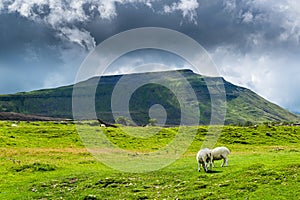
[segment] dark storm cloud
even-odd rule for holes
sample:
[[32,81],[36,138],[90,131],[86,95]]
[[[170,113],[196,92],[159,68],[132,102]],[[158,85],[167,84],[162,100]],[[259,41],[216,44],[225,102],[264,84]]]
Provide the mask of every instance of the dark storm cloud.
[[[37,24],[25,18],[21,18],[15,14],[2,14],[0,18],[0,41],[1,45],[0,52],[0,56],[3,60],[7,56],[21,56],[20,54],[26,52],[27,47],[34,47],[35,50],[40,51],[43,49],[45,50],[45,53],[50,51],[52,46],[58,46],[59,42],[55,36],[55,31],[48,27],[41,24]],[[56,54],[54,57],[58,57],[56,52],[52,50],[52,54]],[[45,59],[45,54],[41,56]],[[49,56],[51,57],[51,53]]]
[[[38,24],[26,18],[21,17],[16,14],[2,14],[0,18],[0,80],[1,80],[0,89],[1,93],[12,93],[31,90],[35,89],[39,89],[45,86],[51,86],[51,84],[45,84],[51,78],[58,83],[60,83],[52,74],[59,73],[66,69],[63,51],[65,52],[74,47],[74,45],[63,42],[57,38],[55,30],[42,24]],[[74,79],[68,78],[65,80],[69,83]],[[70,72],[73,76],[77,73]]]
[[[48,1],[44,0],[40,1],[35,0],[31,1],[18,0],[12,1],[4,0],[0,5],[2,12],[14,13],[38,23],[46,25],[57,31],[56,35],[78,44],[88,49],[93,48],[93,38],[96,38],[97,44],[113,34],[126,30],[139,27],[150,26],[156,26],[174,29],[182,32],[192,37],[208,48],[213,45],[226,44],[234,44],[245,50],[252,47],[251,38],[258,35],[267,42],[271,44],[281,36],[293,29],[295,30],[295,25],[287,23],[293,21],[297,22],[299,18],[295,12],[291,7],[298,4],[291,0],[287,0],[279,2],[268,3],[268,1],[232,0],[213,1],[207,0],[198,1],[194,0],[163,1],[147,0],[120,0],[114,1],[106,0],[100,1],[92,0],[64,1],[58,0]],[[288,33],[287,40],[294,33]],[[298,26],[295,33],[300,32]]]
[[[235,8],[228,8],[227,1],[216,1],[202,0],[196,11],[197,17],[192,21],[182,18],[182,12],[166,13],[161,5],[157,6],[157,2],[150,8],[142,4],[134,5],[133,4],[125,5],[121,4],[116,6],[117,16],[110,20],[104,20],[100,18],[96,18],[85,25],[84,28],[89,31],[94,38],[97,44],[101,43],[105,39],[120,32],[134,28],[153,26],[164,27],[179,31],[188,35],[208,49],[216,48],[221,45],[229,45],[234,46],[236,50],[245,53],[254,50],[256,51],[265,50],[265,48],[296,48],[300,45],[289,39],[280,41],[281,35],[288,31],[284,24],[284,20],[286,20],[286,15],[283,19],[283,14],[277,15],[276,11],[270,14],[270,10],[256,5],[247,4],[248,1],[235,1]],[[265,46],[260,49],[257,46],[256,42],[259,42]]]
[[[149,26],[169,28],[186,34],[196,40],[207,49],[218,66],[220,73],[228,80],[240,85],[249,87],[263,96],[292,110],[300,111],[299,96],[294,91],[299,90],[300,76],[295,75],[300,73],[299,69],[300,37],[300,5],[298,0],[269,1],[265,0],[222,0],[218,1],[204,0],[199,1],[193,0],[160,1],[152,0],[101,0],[74,0],[70,1],[54,0],[33,0],[29,1],[21,0],[2,0],[0,4],[0,45],[1,93],[12,92],[69,83],[73,80],[77,70],[87,53],[103,41],[113,35],[129,29]],[[30,78],[22,78],[22,74],[31,74]],[[18,79],[11,78],[14,74],[19,74]],[[125,66],[129,66],[124,63],[122,70],[126,71]]]
[[3,14],[0,18],[0,45],[1,43],[0,52],[0,62],[1,80],[0,89],[1,93],[8,93],[26,90],[35,85],[38,87],[43,84],[44,80],[43,79],[49,71],[54,70],[57,65],[61,62],[58,58],[60,54],[50,47],[57,45],[57,40],[52,35],[53,31],[47,27],[39,25],[30,21],[25,18],[21,18],[15,14]]

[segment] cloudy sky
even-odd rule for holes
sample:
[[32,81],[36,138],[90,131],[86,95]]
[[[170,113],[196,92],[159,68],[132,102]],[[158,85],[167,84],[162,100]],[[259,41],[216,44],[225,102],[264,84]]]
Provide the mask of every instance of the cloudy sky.
[[[173,1],[141,0],[0,0],[0,94],[12,93],[50,87],[54,87],[73,83],[77,72],[81,64],[90,51],[107,38],[126,30],[141,27],[164,27],[184,33],[200,43],[208,52],[216,64],[220,75],[232,83],[249,88],[269,100],[295,112],[300,112],[300,2],[296,0],[180,0]],[[139,55],[125,58],[115,73],[126,72],[126,68],[132,64],[143,63],[143,59],[156,59],[160,55],[156,52],[150,51],[146,56]],[[168,59],[174,62],[169,65],[179,69],[182,63],[175,63],[176,59]]]

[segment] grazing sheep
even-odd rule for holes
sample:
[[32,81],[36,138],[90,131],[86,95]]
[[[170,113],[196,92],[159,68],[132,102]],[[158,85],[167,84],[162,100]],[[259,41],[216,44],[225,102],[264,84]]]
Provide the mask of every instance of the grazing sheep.
[[210,167],[211,169],[214,161],[215,160],[219,160],[223,159],[223,162],[221,166],[222,167],[223,167],[225,163],[227,167],[228,165],[228,159],[227,157],[230,153],[229,149],[225,147],[217,147],[213,149],[212,148],[211,153]]
[[202,165],[202,166],[206,173],[207,172],[208,172],[207,166],[211,160],[211,150],[207,148],[203,148],[205,149],[201,149],[197,154],[196,159],[198,163],[198,172],[200,172],[200,165]]

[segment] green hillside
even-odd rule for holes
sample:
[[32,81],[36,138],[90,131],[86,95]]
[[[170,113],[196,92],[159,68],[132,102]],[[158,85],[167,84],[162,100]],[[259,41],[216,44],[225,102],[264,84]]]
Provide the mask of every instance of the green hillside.
[[[226,93],[227,107],[226,124],[243,124],[247,122],[284,121],[299,121],[299,116],[289,112],[282,108],[264,99],[248,89],[236,86],[219,77],[205,77],[194,73],[190,70],[181,70],[177,71],[157,72],[150,73],[108,76],[102,77],[98,83],[98,77],[92,78],[86,81],[78,83],[77,87],[81,91],[80,95],[84,97],[93,87],[96,87],[95,102],[97,117],[109,122],[115,122],[111,110],[111,98],[113,90],[120,79],[139,81],[150,75],[156,74],[166,80],[184,96],[188,95],[185,87],[183,83],[186,79],[192,87],[196,94],[198,102],[191,101],[190,104],[199,104],[201,114],[199,119],[201,124],[209,124],[211,116],[211,97],[213,96],[216,102],[221,101],[220,89],[223,83]],[[63,87],[6,95],[0,95],[0,112],[13,112],[63,118],[72,118],[72,99],[73,85]],[[129,106],[132,119],[139,125],[143,125],[147,124],[150,118],[148,115],[149,109],[152,105],[159,104],[164,107],[168,116],[166,122],[167,125],[176,125],[180,124],[180,118],[181,114],[179,102],[173,92],[169,89],[158,84],[150,83],[138,88],[131,97]],[[178,78],[175,74],[180,73],[182,76]],[[211,84],[208,90],[207,83]]]

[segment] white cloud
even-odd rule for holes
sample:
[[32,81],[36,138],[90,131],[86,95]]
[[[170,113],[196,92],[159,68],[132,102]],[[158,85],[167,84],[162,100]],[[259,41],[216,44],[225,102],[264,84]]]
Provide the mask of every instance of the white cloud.
[[188,18],[189,22],[190,21],[196,22],[197,13],[196,10],[199,6],[199,4],[197,0],[181,0],[178,2],[174,3],[170,6],[166,5],[164,5],[163,10],[164,8],[164,12],[169,13],[176,11],[181,11],[184,18]]
[[224,3],[223,4],[225,8],[225,10],[230,11],[232,11],[236,9],[236,0],[226,0],[222,2]]
[[70,41],[80,45],[90,51],[91,50],[96,46],[96,43],[94,39],[90,34],[90,33],[85,30],[80,30],[77,28],[70,28],[64,27],[60,29],[60,35],[66,38]]
[[105,73],[109,75],[122,74],[139,73],[146,72],[163,71],[187,68],[191,68],[191,66],[184,60],[180,57],[172,54],[168,52],[152,50],[137,50],[139,51],[134,51],[126,54],[122,56],[117,59],[110,65]]
[[107,0],[106,0],[102,1],[102,2],[98,4],[98,10],[100,14],[101,18],[106,19],[111,19],[117,15],[115,5],[115,1]]
[[294,42],[298,44],[300,44],[300,2],[296,0],[286,0],[284,1],[276,1],[272,8],[272,17],[273,17],[279,20],[277,21],[273,21],[273,23],[278,23],[278,24],[283,30],[281,34],[279,35],[278,39],[281,41],[287,41]]
[[216,64],[217,64],[220,75],[224,77],[228,81],[237,85],[249,88],[270,101],[289,109],[293,111],[300,111],[300,106],[299,102],[300,94],[298,94],[300,87],[299,83],[300,81],[300,69],[298,66],[299,60],[296,55],[287,56],[275,51],[271,52],[257,53],[255,51],[244,54],[236,51],[235,46],[220,46],[211,52],[212,57]]
[[248,23],[252,22],[253,20],[253,14],[249,11],[248,11],[242,15],[243,19],[243,22]]
[[300,44],[300,2],[297,0],[292,0],[272,1],[272,3],[268,0],[230,0],[223,0],[224,11],[230,13],[234,18],[239,19],[244,23],[256,23],[257,25],[262,24],[260,25],[268,26],[268,28],[272,28],[281,29],[281,33],[277,35],[278,42],[290,42]]

